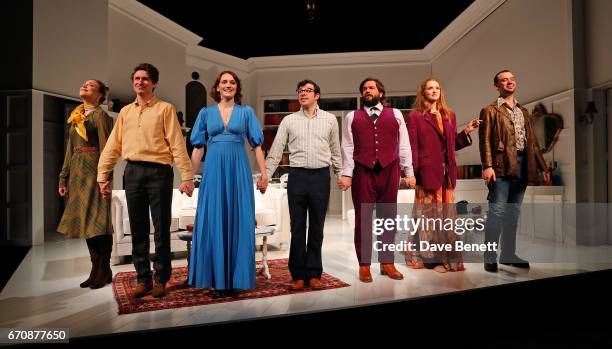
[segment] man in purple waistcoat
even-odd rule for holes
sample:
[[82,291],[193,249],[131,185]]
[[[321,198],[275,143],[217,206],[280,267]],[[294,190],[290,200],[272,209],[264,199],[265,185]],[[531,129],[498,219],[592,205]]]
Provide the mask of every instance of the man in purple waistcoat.
[[[361,101],[362,109],[351,112],[346,116],[342,126],[342,146],[343,168],[339,185],[342,191],[352,187],[352,198],[355,210],[355,222],[354,241],[359,267],[359,279],[363,282],[373,282],[370,270],[372,255],[372,211],[375,204],[384,204],[377,206],[377,218],[391,218],[395,220],[397,196],[399,188],[401,171],[408,187],[413,187],[416,183],[413,171],[410,143],[406,125],[400,110],[385,107],[385,90],[383,84],[376,78],[366,78],[360,85]],[[403,279],[403,275],[395,268],[393,252],[383,251],[384,247],[394,243],[395,230],[387,230],[378,236],[379,243],[377,243],[378,259],[381,265],[381,274],[397,280]]]

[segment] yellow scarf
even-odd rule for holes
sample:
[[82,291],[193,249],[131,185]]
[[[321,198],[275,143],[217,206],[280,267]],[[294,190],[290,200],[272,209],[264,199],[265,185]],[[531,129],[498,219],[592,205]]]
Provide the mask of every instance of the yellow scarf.
[[70,116],[67,121],[68,124],[72,123],[73,124],[78,135],[86,141],[88,141],[88,139],[84,123],[86,121],[86,117],[85,113],[86,109],[92,109],[96,107],[96,106],[85,103],[76,107],[72,112]]

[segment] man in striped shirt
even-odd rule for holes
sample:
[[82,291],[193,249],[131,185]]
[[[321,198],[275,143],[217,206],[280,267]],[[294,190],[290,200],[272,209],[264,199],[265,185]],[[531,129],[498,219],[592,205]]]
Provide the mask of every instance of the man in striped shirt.
[[[290,167],[287,187],[291,225],[291,240],[289,260],[289,268],[293,281],[290,290],[300,290],[307,286],[316,289],[321,288],[322,260],[321,251],[325,218],[330,196],[330,165],[337,179],[342,171],[338,124],[335,115],[320,109],[317,103],[320,97],[320,87],[312,80],[303,80],[298,83],[297,88],[298,99],[301,106],[300,111],[287,116],[282,120],[266,161],[266,167],[269,174],[273,174],[279,163],[286,145],[288,145]],[[308,238],[306,238],[306,217],[308,217]]]

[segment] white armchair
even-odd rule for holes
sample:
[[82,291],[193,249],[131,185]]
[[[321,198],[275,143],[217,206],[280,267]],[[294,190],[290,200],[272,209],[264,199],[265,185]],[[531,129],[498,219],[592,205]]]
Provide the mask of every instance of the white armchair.
[[[255,189],[255,215],[258,227],[275,225],[276,230],[274,234],[268,238],[268,244],[276,244],[281,248],[287,248],[290,240],[290,224],[288,204],[287,193],[286,189],[277,188],[270,185],[264,195]],[[261,245],[262,243],[261,238],[257,238],[256,244]]]

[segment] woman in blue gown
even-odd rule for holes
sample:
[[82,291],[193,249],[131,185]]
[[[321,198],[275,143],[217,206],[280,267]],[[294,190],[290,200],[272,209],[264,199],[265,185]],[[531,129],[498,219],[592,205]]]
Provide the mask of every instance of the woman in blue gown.
[[194,173],[199,169],[205,145],[207,149],[203,170],[203,178],[199,188],[199,194],[193,234],[193,244],[190,262],[189,283],[198,288],[212,288],[217,296],[236,295],[241,290],[255,288],[255,222],[253,180],[248,158],[244,145],[245,137],[255,152],[258,166],[262,175],[257,186],[264,193],[267,176],[262,149],[263,137],[262,131],[253,109],[239,104],[242,97],[240,81],[236,74],[230,71],[224,71],[218,76],[210,94],[218,104],[204,108],[200,111],[192,131],[190,140],[193,146],[192,161]]

